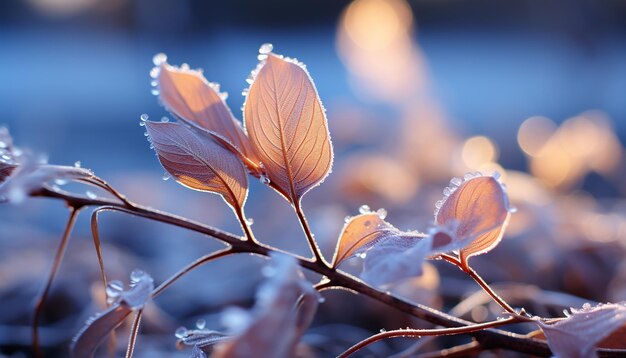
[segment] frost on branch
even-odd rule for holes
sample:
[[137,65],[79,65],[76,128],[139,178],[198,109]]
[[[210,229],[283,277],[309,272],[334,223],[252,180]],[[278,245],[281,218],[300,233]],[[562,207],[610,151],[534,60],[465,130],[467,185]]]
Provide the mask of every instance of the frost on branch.
[[154,283],[152,277],[146,273],[140,270],[135,270],[131,273],[130,280],[130,286],[128,290],[124,290],[123,285],[118,281],[111,281],[107,288],[107,295],[109,300],[112,304],[108,309],[103,312],[98,313],[87,321],[83,327],[74,338],[70,347],[70,351],[72,358],[92,357],[98,347],[113,330],[123,323],[131,312],[142,309],[149,300],[154,289]]
[[571,314],[565,319],[553,324],[546,324],[537,320],[537,325],[543,330],[553,354],[560,358],[577,358],[596,357],[596,350],[598,344],[615,333],[621,333],[622,337],[616,337],[617,341],[626,342],[626,333],[623,329],[626,325],[626,302],[602,304],[592,307],[588,304],[583,305],[582,309],[571,309]]
[[223,314],[222,320],[227,332],[223,333],[206,330],[189,330],[176,335],[183,343],[194,346],[193,357],[205,357],[212,352],[212,357],[235,357],[292,357],[300,338],[313,319],[318,305],[319,295],[304,278],[294,259],[284,255],[273,255],[271,264],[262,270],[268,279],[258,290],[255,305],[250,312],[235,308],[227,309]]

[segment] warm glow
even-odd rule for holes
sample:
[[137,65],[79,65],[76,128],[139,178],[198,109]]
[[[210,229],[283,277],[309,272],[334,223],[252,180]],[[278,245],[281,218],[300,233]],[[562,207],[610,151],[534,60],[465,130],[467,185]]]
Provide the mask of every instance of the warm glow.
[[462,151],[462,158],[465,165],[472,169],[477,169],[487,163],[494,162],[497,158],[497,149],[494,143],[489,138],[482,136],[474,136],[465,141]]
[[536,116],[529,118],[523,122],[518,131],[517,139],[520,147],[527,155],[533,156],[537,156],[550,137],[556,131],[556,123],[545,117]]
[[386,49],[395,41],[400,37],[406,36],[407,31],[410,26],[412,18],[410,9],[406,3],[400,1],[380,0],[357,0],[347,8],[343,25],[347,34],[354,43],[361,48],[368,51],[378,51]]

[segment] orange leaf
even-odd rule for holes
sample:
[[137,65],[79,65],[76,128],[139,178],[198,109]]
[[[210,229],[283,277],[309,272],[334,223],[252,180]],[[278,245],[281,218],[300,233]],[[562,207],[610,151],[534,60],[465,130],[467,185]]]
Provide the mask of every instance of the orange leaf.
[[164,62],[160,65],[157,79],[160,99],[167,109],[183,122],[196,128],[216,139],[230,149],[251,160],[254,164],[258,163],[248,139],[239,121],[235,119],[225,101],[225,95],[219,92],[219,85],[208,82],[200,71],[174,67]]
[[151,141],[163,166],[179,183],[192,189],[220,194],[228,204],[234,208],[238,214],[246,201],[248,185],[246,173],[244,166],[236,155],[218,144],[209,138],[196,134],[184,126],[178,123],[162,123],[146,121],[146,127]]
[[323,181],[332,168],[333,153],[325,113],[314,85],[303,65],[295,61],[286,59],[270,53],[265,61],[261,65],[257,75],[249,90],[244,111],[244,121],[252,144],[260,160],[264,165],[268,178],[275,188],[293,204],[297,205],[302,196],[309,190]]
[[453,185],[443,192],[448,195],[444,201],[437,204],[439,208],[435,215],[435,223],[442,227],[453,227],[455,239],[460,242],[468,241],[466,245],[460,250],[460,260],[466,268],[468,257],[488,252],[498,244],[502,237],[511,212],[508,203],[508,198],[501,183],[495,178],[491,176],[473,175],[466,175],[466,180],[461,182],[453,180]]

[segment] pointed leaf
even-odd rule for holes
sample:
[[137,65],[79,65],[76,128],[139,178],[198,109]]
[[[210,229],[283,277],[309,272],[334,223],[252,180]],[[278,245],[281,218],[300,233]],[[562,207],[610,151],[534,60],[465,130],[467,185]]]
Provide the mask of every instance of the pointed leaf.
[[337,267],[345,260],[365,251],[376,244],[392,237],[404,236],[404,233],[385,221],[378,212],[367,212],[349,219],[344,226],[339,238],[333,261],[333,267]]
[[76,167],[51,165],[26,162],[14,167],[11,171],[10,176],[4,181],[0,183],[0,197],[5,197],[10,201],[15,202],[19,202],[32,193],[40,189],[47,183],[55,180],[68,181],[92,178],[93,174],[90,170]]
[[508,197],[501,183],[495,177],[487,176],[478,173],[474,175],[466,175],[466,180],[457,185],[460,180],[452,181],[453,185],[443,192],[448,194],[443,202],[438,203],[439,209],[435,215],[435,223],[439,226],[453,228],[454,240],[466,243],[460,251],[460,258],[462,263],[467,266],[468,257],[488,252],[498,244],[502,237],[510,215],[510,210],[508,202]]
[[146,273],[140,270],[134,270],[131,274],[131,283],[130,288],[126,291],[115,291],[115,297],[109,296],[109,298],[116,298],[111,307],[89,319],[74,338],[70,347],[70,353],[73,358],[92,357],[99,346],[112,331],[124,322],[128,315],[135,310],[142,309],[146,303],[150,300],[154,285],[152,277]]
[[72,358],[87,358],[92,357],[98,347],[115,328],[122,324],[132,311],[128,305],[119,303],[112,306],[108,309],[97,316],[87,321],[87,323],[81,330],[73,340],[70,350],[70,354]]
[[208,138],[198,135],[179,123],[160,123],[147,121],[146,126],[150,139],[157,153],[158,158],[163,166],[179,183],[192,189],[220,194],[225,200],[230,205],[237,211],[242,209],[246,199],[248,186],[246,172],[244,166],[236,155]]
[[321,103],[314,85],[303,65],[295,61],[282,58],[270,53],[258,72],[250,88],[245,105],[244,120],[253,147],[264,166],[270,181],[294,206],[306,192],[323,181],[332,168],[333,152],[324,109]]
[[219,85],[208,82],[200,71],[188,69],[183,69],[172,66],[165,62],[160,65],[157,79],[160,99],[167,109],[183,122],[200,130],[256,163],[258,162],[243,128],[240,122],[235,119],[225,101],[224,94],[219,93]]
[[578,358],[595,357],[597,344],[611,336],[611,334],[623,328],[626,323],[626,302],[618,303],[600,304],[596,307],[592,307],[587,304],[581,309],[572,309],[572,313],[569,317],[554,324],[546,324],[538,320],[537,323],[544,333],[548,341],[550,348],[555,356],[563,358],[565,357]]

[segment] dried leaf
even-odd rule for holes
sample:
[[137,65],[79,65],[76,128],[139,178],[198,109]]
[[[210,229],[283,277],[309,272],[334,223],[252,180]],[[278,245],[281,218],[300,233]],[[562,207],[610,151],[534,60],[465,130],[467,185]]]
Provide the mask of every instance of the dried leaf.
[[465,180],[455,179],[451,180],[451,186],[445,189],[446,198],[437,204],[439,208],[435,215],[435,223],[440,227],[446,227],[452,229],[452,239],[457,242],[464,243],[460,253],[460,261],[466,266],[469,257],[488,252],[498,244],[502,237],[510,215],[510,211],[507,195],[501,183],[494,177],[476,173],[466,175]]
[[225,200],[230,205],[238,212],[242,209],[246,199],[248,184],[245,168],[236,155],[210,139],[194,133],[179,123],[162,123],[146,121],[146,126],[149,137],[163,166],[179,183],[192,189],[220,194]]
[[130,307],[123,303],[119,303],[112,306],[108,309],[97,316],[87,321],[85,325],[73,340],[70,349],[70,355],[74,358],[87,358],[92,357],[98,347],[114,329],[121,325],[132,311]]
[[257,75],[249,90],[244,110],[244,119],[246,128],[253,146],[266,171],[268,178],[275,188],[293,204],[297,205],[302,196],[309,190],[323,181],[332,168],[333,152],[325,113],[314,85],[303,65],[293,60],[284,59],[271,53],[261,65]]
[[173,67],[165,62],[160,65],[157,79],[158,83],[159,97],[163,104],[181,121],[200,130],[204,133],[215,138],[229,148],[234,150],[255,163],[258,163],[250,143],[240,122],[236,120],[225,102],[225,94],[219,93],[219,85],[208,82],[200,71]]
[[430,254],[432,245],[432,237],[415,236],[413,237],[391,236],[373,246],[364,256],[363,271],[360,276],[365,281],[375,286],[385,286],[407,278],[420,276],[423,272],[423,263]]
[[623,328],[626,323],[626,302],[618,303],[600,304],[592,308],[589,304],[584,305],[582,309],[571,309],[572,312],[569,317],[554,324],[546,324],[540,321],[536,321],[537,325],[541,328],[546,337],[553,354],[558,357],[570,357],[572,358],[595,357],[598,343],[611,336],[611,334]]
[[[294,259],[285,255],[273,255],[274,266],[265,271],[270,277],[257,292],[257,301],[250,315],[251,320],[242,326],[231,328],[236,335],[232,340],[216,345],[213,357],[222,358],[253,357],[268,357],[285,358],[294,356],[295,349],[300,337],[310,322],[316,310],[319,296],[309,283],[305,281]],[[225,317],[225,322],[231,321]]]
[[51,165],[27,162],[15,167],[11,172],[11,176],[6,180],[0,184],[0,197],[5,197],[12,202],[19,203],[30,194],[40,189],[47,183],[51,181],[68,181],[91,178],[93,174],[90,170],[76,167]]
[[333,267],[337,267],[345,260],[365,251],[377,243],[393,237],[400,237],[405,234],[387,222],[383,220],[382,212],[369,212],[369,207],[363,205],[360,210],[361,214],[348,219],[341,232],[338,242],[333,261]]
[[130,313],[135,310],[142,309],[146,303],[150,300],[154,285],[152,277],[141,270],[135,270],[130,274],[131,282],[130,289],[126,291],[115,291],[107,292],[110,298],[115,299],[111,307],[89,319],[74,338],[70,347],[70,353],[73,358],[92,357],[98,347],[113,330],[123,323]]

